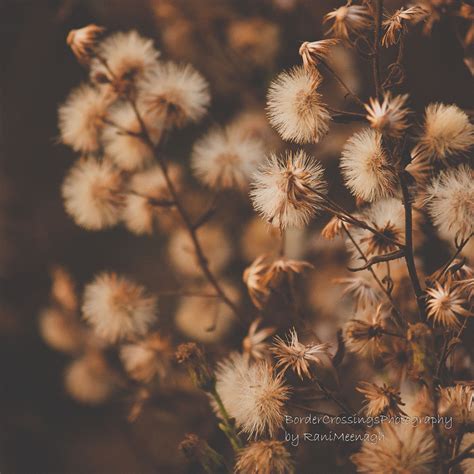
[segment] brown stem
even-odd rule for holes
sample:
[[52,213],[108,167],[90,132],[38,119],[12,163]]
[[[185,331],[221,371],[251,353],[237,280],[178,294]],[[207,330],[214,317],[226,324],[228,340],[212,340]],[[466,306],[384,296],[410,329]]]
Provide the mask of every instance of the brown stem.
[[449,469],[453,467],[458,464],[465,459],[472,458],[474,458],[474,443],[471,443],[467,448],[446,463],[446,467]]
[[374,21],[374,34],[373,55],[372,59],[373,75],[376,94],[377,97],[380,101],[382,94],[381,78],[380,69],[380,56],[381,34],[383,11],[383,0],[375,0]]
[[420,284],[419,278],[414,260],[412,227],[413,223],[412,216],[412,204],[405,173],[403,171],[399,174],[399,178],[403,196],[403,203],[405,211],[405,259],[408,271],[415,295],[421,319],[426,321],[426,313],[424,301],[424,294]]
[[235,314],[242,321],[241,315],[237,307],[226,294],[210,269],[201,245],[197,236],[197,231],[182,203],[175,187],[169,175],[166,163],[164,161],[161,154],[156,152],[156,147],[151,138],[145,123],[137,107],[136,102],[132,97],[127,97],[128,101],[132,107],[140,125],[141,133],[141,138],[148,147],[153,151],[164,176],[167,186],[169,192],[177,210],[191,239],[198,262],[198,264],[207,280],[215,290],[222,300]]
[[[397,317],[401,323],[402,318],[401,314],[392,297],[391,294],[376,274],[372,267],[369,267],[368,270],[378,285],[386,296],[397,316]],[[344,224],[342,226],[346,234],[349,238],[359,253],[362,258],[367,264],[368,260],[361,248],[355,240],[350,232]]]
[[470,234],[465,240],[463,240],[459,246],[457,246],[456,252],[453,254],[443,267],[441,274],[441,276],[445,274],[449,267],[455,259],[456,259],[467,244],[473,235],[474,234]]
[[327,62],[320,58],[319,59],[319,63],[323,65],[326,69],[336,80],[347,93],[347,95],[348,95],[354,99],[357,103],[363,107],[364,107],[364,103],[363,102],[356,93],[354,93],[338,74]]

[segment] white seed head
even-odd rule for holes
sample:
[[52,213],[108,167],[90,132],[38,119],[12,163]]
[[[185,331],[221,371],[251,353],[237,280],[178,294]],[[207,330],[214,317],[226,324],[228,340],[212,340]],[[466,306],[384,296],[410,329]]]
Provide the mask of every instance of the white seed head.
[[315,70],[308,72],[304,67],[300,66],[280,74],[271,84],[267,96],[267,111],[270,123],[278,132],[284,140],[292,141],[298,143],[317,143],[328,132],[330,116],[326,107],[321,101],[321,95],[316,91],[322,79]]
[[313,159],[300,150],[294,153],[289,151],[281,158],[273,154],[254,176],[251,193],[250,193],[254,207],[262,216],[274,226],[282,228],[291,227],[304,227],[321,209],[327,189],[323,169],[319,162]]

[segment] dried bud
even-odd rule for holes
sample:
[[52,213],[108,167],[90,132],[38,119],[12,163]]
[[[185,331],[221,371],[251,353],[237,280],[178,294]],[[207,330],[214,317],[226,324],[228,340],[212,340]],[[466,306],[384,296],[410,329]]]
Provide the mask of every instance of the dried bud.
[[92,57],[94,49],[100,36],[105,30],[105,28],[92,24],[79,29],[74,29],[70,31],[67,37],[67,43],[78,60],[81,64],[88,65]]
[[200,464],[206,473],[215,473],[226,472],[225,467],[224,460],[221,455],[211,448],[206,441],[201,439],[195,434],[186,434],[184,440],[179,444],[179,449],[190,462],[196,462]]
[[299,53],[302,58],[304,67],[307,69],[310,69],[316,66],[318,62],[325,59],[328,55],[331,47],[336,45],[339,41],[336,39],[328,39],[319,41],[309,42],[307,41],[301,44],[299,51]]
[[215,379],[213,372],[208,363],[202,349],[195,343],[185,343],[178,346],[176,353],[176,358],[179,363],[185,365],[193,381],[197,387],[205,391],[210,391],[214,385]]

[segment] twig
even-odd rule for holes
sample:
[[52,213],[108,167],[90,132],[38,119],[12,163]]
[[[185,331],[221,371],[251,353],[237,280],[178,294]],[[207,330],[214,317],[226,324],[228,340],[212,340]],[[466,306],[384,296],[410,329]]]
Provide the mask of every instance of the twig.
[[404,250],[398,250],[387,254],[375,256],[368,261],[366,261],[366,264],[360,267],[348,267],[348,270],[352,272],[358,272],[369,268],[376,264],[384,262],[388,262],[402,258],[404,255]]
[[375,0],[374,21],[374,33],[373,56],[372,58],[373,74],[375,89],[377,98],[380,100],[382,95],[381,77],[380,70],[380,53],[381,35],[381,31],[383,15],[383,0]]
[[474,458],[474,443],[471,443],[467,448],[446,463],[446,467],[449,469],[453,467],[458,464],[465,459]]
[[399,178],[403,196],[403,203],[405,211],[405,259],[408,271],[415,295],[421,319],[426,321],[426,314],[424,300],[424,294],[421,287],[414,260],[413,248],[412,221],[412,204],[405,173],[404,171],[399,173]]

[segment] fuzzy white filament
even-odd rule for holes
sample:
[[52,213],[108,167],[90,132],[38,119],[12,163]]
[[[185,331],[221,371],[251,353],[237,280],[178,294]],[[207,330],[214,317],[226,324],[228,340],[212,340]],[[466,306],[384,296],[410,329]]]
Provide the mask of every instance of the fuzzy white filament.
[[274,226],[282,228],[291,227],[304,227],[318,212],[327,190],[323,169],[319,162],[300,151],[296,152],[287,152],[283,157],[271,156],[255,175],[252,185],[251,196],[255,209]]
[[308,72],[302,65],[280,74],[271,84],[267,96],[267,111],[270,123],[278,132],[284,140],[293,141],[297,143],[317,143],[328,132],[330,117],[328,110],[321,100],[321,95],[316,91],[322,79],[315,70]]

